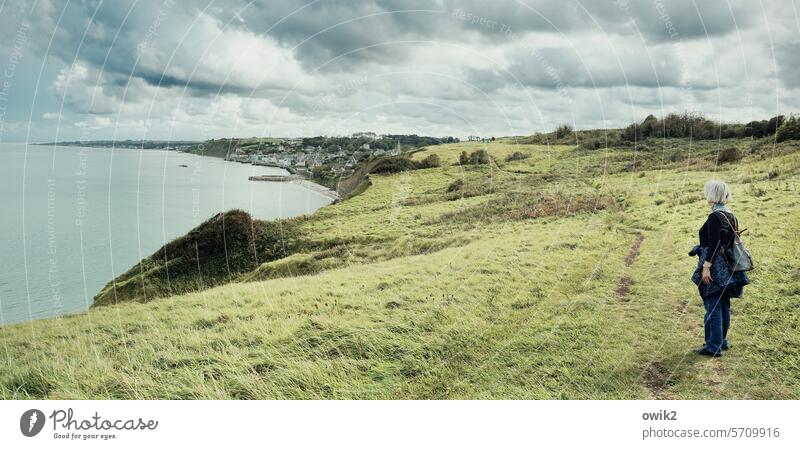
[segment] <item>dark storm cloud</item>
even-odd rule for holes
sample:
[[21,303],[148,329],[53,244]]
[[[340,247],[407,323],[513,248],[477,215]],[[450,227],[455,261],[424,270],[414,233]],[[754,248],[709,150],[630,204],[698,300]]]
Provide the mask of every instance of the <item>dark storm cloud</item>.
[[508,70],[512,74],[525,85],[547,89],[558,89],[566,87],[600,88],[626,85],[644,87],[679,86],[681,82],[679,70],[680,66],[674,61],[667,59],[648,60],[647,58],[631,59],[626,58],[621,63],[609,55],[598,59],[593,55],[579,55],[567,48],[543,48],[532,52],[527,51],[514,59]]
[[135,72],[137,77],[141,79],[151,86],[157,86],[166,88],[175,87],[183,88],[187,86],[190,94],[203,95],[212,95],[229,93],[244,96],[253,96],[253,89],[243,86],[227,83],[222,84],[215,82],[188,79],[151,71],[139,69]]
[[231,83],[227,84],[176,76],[169,73],[169,62],[166,58],[148,66],[139,57],[144,52],[157,48],[173,49],[180,46],[203,48],[204,42],[181,42],[179,38],[197,24],[195,14],[200,12],[207,2],[179,2],[175,0],[140,0],[108,1],[72,0],[66,3],[40,0],[33,9],[21,8],[14,12],[16,21],[27,20],[35,24],[37,33],[33,36],[32,45],[40,52],[59,59],[67,64],[82,63],[98,70],[96,83],[105,83],[99,76],[106,75],[108,83],[119,84],[121,79],[138,78],[152,85],[163,85],[167,87],[184,86],[201,95],[216,91],[243,93],[247,88]]
[[[424,40],[433,38],[454,24],[447,23],[446,11],[437,2],[418,0],[382,0],[364,1],[328,0],[305,2],[293,0],[257,2],[247,6],[249,2],[239,2],[244,8],[218,12],[219,16],[237,26],[259,33],[266,33],[288,47],[295,48],[295,55],[307,69],[344,70],[357,64],[368,62],[385,62],[387,58],[405,58],[410,54],[407,46],[387,44],[393,41]],[[331,61],[344,55],[344,61]]]
[[[752,26],[753,18],[762,12],[758,3],[733,0],[672,0],[668,1],[656,0],[654,1],[631,1],[620,3],[628,5],[627,10],[623,7],[624,12],[629,13],[639,30],[648,38],[654,41],[669,41],[679,39],[699,39],[725,35]],[[602,15],[602,8],[596,8],[597,13]]]
[[129,72],[135,58],[136,34],[147,25],[148,8],[130,8],[133,2],[101,2],[81,0],[66,2],[39,1],[28,19],[36,21],[38,29],[38,46],[44,51],[67,62],[77,59],[98,67],[104,66],[107,71],[123,73]]
[[707,79],[692,80],[688,62],[666,47],[651,48],[647,51],[643,48],[612,43],[605,45],[594,43],[588,48],[583,40],[572,45],[538,48],[530,43],[511,53],[509,67],[480,69],[468,68],[464,72],[467,79],[483,89],[492,91],[508,85],[519,85],[550,90],[561,90],[569,88],[604,88],[622,86],[657,88],[690,86],[694,89],[706,90],[721,87]]

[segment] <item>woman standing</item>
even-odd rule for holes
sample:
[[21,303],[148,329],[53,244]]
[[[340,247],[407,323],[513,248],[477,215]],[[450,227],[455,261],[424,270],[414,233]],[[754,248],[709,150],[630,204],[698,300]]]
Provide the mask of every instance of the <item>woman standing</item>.
[[727,204],[731,198],[730,188],[725,182],[717,180],[707,181],[704,187],[704,196],[712,210],[699,232],[699,245],[695,246],[689,254],[698,256],[698,264],[693,276],[693,281],[697,285],[706,310],[704,321],[705,339],[704,345],[696,350],[699,355],[717,357],[730,348],[727,338],[730,322],[730,299],[742,297],[743,287],[749,283],[745,272],[732,272],[725,257],[725,250],[733,237],[734,229],[739,230],[737,219]]

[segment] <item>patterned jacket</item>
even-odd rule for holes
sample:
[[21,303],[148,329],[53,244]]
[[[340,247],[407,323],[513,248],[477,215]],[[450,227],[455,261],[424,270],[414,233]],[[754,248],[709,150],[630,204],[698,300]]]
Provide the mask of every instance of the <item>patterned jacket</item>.
[[698,256],[698,261],[691,280],[697,285],[701,298],[706,299],[717,298],[724,292],[731,297],[740,298],[743,296],[743,287],[749,283],[749,279],[745,272],[733,272],[731,271],[722,251],[718,251],[714,256],[710,270],[712,279],[711,284],[707,285],[702,281],[702,268],[708,248],[695,245],[689,253],[690,256]]

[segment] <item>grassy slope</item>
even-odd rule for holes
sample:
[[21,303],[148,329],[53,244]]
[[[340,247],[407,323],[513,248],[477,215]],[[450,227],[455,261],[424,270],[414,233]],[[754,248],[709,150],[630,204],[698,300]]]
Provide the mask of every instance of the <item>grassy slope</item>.
[[242,149],[247,153],[254,151],[265,145],[280,143],[281,139],[271,138],[262,138],[253,137],[249,138],[238,138],[209,140],[192,146],[187,149],[188,152],[214,157],[224,158],[234,151],[238,148]]
[[[797,301],[800,297],[800,261],[795,230],[800,220],[798,185],[800,155],[794,146],[759,146],[749,155],[750,142],[723,142],[749,153],[744,161],[713,169],[717,142],[693,143],[676,140],[641,153],[628,150],[577,151],[566,147],[520,146],[501,141],[488,146],[496,165],[463,168],[451,165],[461,151],[480,147],[469,143],[438,146],[415,155],[440,154],[445,167],[371,178],[372,186],[357,197],[317,212],[305,225],[317,251],[331,253],[327,271],[305,276],[285,277],[310,256],[296,255],[279,267],[273,262],[251,276],[280,274],[281,278],[260,282],[239,283],[142,304],[132,303],[93,309],[81,315],[0,328],[0,397],[105,398],[800,398],[800,368]],[[711,360],[690,353],[702,340],[702,305],[689,279],[696,260],[686,255],[708,210],[699,194],[703,181],[715,175],[730,181],[736,193],[733,205],[745,227],[751,229],[746,241],[759,263],[744,300],[735,300],[731,340],[733,348],[723,359]],[[464,198],[450,202],[446,188],[456,179],[465,179]],[[507,163],[503,159],[514,150],[531,154],[528,159]],[[586,210],[586,198],[603,208]],[[553,202],[582,206],[573,210]],[[778,177],[768,181],[768,172],[778,171]]]

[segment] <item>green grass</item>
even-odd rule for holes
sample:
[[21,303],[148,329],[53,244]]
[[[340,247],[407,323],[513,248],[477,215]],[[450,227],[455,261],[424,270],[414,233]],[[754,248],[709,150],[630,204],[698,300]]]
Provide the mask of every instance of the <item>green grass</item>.
[[249,154],[264,149],[264,147],[281,143],[282,139],[265,137],[251,137],[249,138],[227,138],[210,140],[190,146],[187,150],[189,152],[213,157],[224,158],[233,153],[236,149],[240,149]]
[[[800,340],[797,306],[800,295],[800,248],[795,231],[800,220],[800,155],[794,142],[774,146],[763,142],[659,140],[640,147],[587,150],[564,146],[519,145],[507,138],[491,144],[470,143],[439,145],[413,155],[417,159],[439,154],[443,167],[369,177],[370,185],[344,202],[324,208],[300,223],[292,254],[243,273],[230,273],[234,283],[172,297],[93,308],[84,314],[0,328],[0,398],[488,398],[631,399],[800,398]],[[702,341],[702,304],[690,279],[696,260],[686,256],[708,211],[700,193],[704,181],[715,176],[727,180],[735,191],[732,206],[748,231],[745,241],[758,263],[743,299],[733,301],[732,348],[722,359],[706,359],[691,353]],[[457,166],[458,154],[486,147],[492,158],[490,165]],[[717,153],[734,145],[744,159],[717,166]],[[528,158],[506,162],[507,156],[519,150]],[[142,285],[157,281],[144,276]]]

